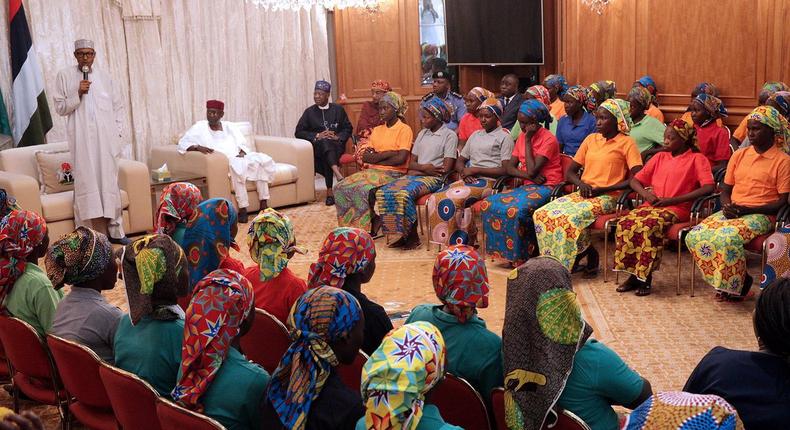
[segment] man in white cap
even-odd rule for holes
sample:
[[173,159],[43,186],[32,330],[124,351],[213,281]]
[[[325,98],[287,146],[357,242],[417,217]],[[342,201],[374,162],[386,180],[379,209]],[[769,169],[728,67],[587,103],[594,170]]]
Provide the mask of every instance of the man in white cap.
[[102,232],[105,222],[110,242],[118,244],[128,244],[129,240],[123,233],[121,196],[118,184],[118,160],[124,148],[123,103],[109,75],[94,66],[95,53],[93,41],[82,39],[75,41],[74,55],[78,64],[67,67],[58,73],[54,98],[57,113],[67,118],[67,135],[74,168],[74,224],[92,227]]

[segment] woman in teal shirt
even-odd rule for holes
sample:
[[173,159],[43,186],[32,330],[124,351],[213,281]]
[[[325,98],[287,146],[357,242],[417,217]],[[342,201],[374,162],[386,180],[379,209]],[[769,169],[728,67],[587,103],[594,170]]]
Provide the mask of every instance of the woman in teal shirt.
[[169,185],[164,188],[160,197],[159,205],[154,220],[154,231],[159,234],[164,234],[173,238],[177,243],[182,244],[184,239],[184,233],[186,229],[186,225],[195,212],[196,208],[203,199],[199,188],[191,183],[182,182],[178,182]]
[[184,312],[177,304],[177,298],[186,295],[189,284],[189,279],[184,251],[169,237],[164,235],[148,235],[123,248],[121,252],[121,273],[125,284],[130,313],[121,319],[114,339],[115,365],[137,375],[152,385],[161,396],[169,396],[175,385],[180,364],[184,325]]

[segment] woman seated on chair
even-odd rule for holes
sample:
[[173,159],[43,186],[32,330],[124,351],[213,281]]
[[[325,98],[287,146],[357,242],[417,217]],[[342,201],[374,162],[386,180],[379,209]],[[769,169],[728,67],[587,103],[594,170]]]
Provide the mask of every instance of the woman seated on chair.
[[717,290],[717,299],[739,301],[746,297],[754,279],[747,273],[744,246],[756,237],[770,232],[772,225],[769,216],[775,215],[786,202],[790,193],[790,157],[782,149],[790,137],[787,120],[774,108],[762,105],[750,113],[748,123],[748,136],[752,146],[736,151],[728,163],[720,198],[722,210],[708,217],[690,231],[686,237],[686,243],[705,280]]
[[709,162],[705,156],[699,153],[694,125],[677,118],[664,131],[664,151],[656,153],[630,181],[631,187],[646,201],[643,205],[631,211],[617,222],[614,258],[614,270],[628,272],[630,276],[626,282],[617,288],[618,293],[636,290],[636,296],[650,295],[652,283],[652,273],[659,268],[666,232],[675,223],[688,221],[693,200],[713,192],[714,184]]
[[648,107],[645,112],[648,115],[657,119],[662,125],[665,121],[664,114],[659,108],[657,96],[657,86],[653,78],[648,75],[646,75],[635,81],[633,85],[635,87],[639,86],[648,90],[651,96],[651,100]]
[[487,307],[489,287],[487,272],[484,261],[474,249],[466,245],[453,245],[438,253],[434,266],[432,278],[436,296],[442,304],[438,305],[423,304],[414,307],[405,323],[427,321],[439,329],[447,345],[448,365],[448,372],[465,379],[487,400],[493,388],[502,386],[503,378],[501,338],[487,328],[484,320],[477,315],[477,309]]
[[308,278],[308,288],[312,289],[322,286],[330,286],[343,289],[349,293],[358,301],[364,315],[364,336],[361,348],[365,353],[370,354],[380,345],[382,339],[393,327],[389,318],[382,306],[370,300],[361,290],[361,286],[371,280],[375,271],[376,250],[374,241],[368,233],[361,229],[346,227],[337,227],[329,234],[323,243],[316,262],[310,266]]
[[744,429],[743,425],[735,408],[725,400],[717,395],[701,395],[684,392],[660,392],[648,399],[627,416],[621,430],[648,430],[652,429],[679,430],[691,428],[698,430],[729,430]]
[[477,116],[477,112],[482,102],[489,98],[496,98],[495,94],[484,88],[480,87],[475,87],[464,97],[464,101],[466,112],[461,119],[457,130],[458,138],[458,143],[457,148],[460,152],[471,134],[483,128]]
[[154,232],[158,234],[165,234],[171,237],[178,243],[183,243],[185,233],[187,224],[203,199],[199,188],[191,183],[181,182],[171,184],[165,187],[162,192],[159,205],[154,219],[155,223],[154,228]]
[[[770,82],[765,82],[758,95],[758,106],[762,106],[769,105],[768,101],[772,96],[778,92],[788,92],[790,89],[784,82],[772,81]],[[746,140],[747,133],[748,117],[745,116],[733,132],[730,141],[733,148],[739,148]],[[772,107],[776,108],[778,107],[772,104]]]
[[251,283],[239,273],[231,270],[220,269],[210,273],[196,285],[189,307],[186,311],[184,336],[178,382],[170,394],[173,400],[189,409],[197,411],[217,420],[227,429],[260,429],[260,412],[269,378],[268,373],[261,367],[247,360],[237,348],[239,338],[245,335],[252,326],[255,317],[254,292]]
[[629,134],[634,140],[643,158],[647,159],[656,153],[665,150],[663,145],[666,126],[661,122],[651,116],[647,115],[646,109],[651,103],[652,97],[647,89],[639,86],[635,86],[629,91],[628,98],[630,109],[630,115],[634,124]]
[[[785,119],[790,119],[790,91],[777,91],[769,96],[764,105],[775,108]],[[742,149],[751,146],[747,135],[745,135],[737,149]],[[790,149],[786,149],[785,151],[790,153]]]
[[446,430],[462,430],[462,428],[445,423],[438,408],[430,402],[431,390],[440,383],[444,376],[446,360],[445,344],[441,331],[428,322],[415,322],[401,326],[389,333],[382,344],[364,365],[362,375],[362,395],[365,406],[365,415],[356,423],[356,430],[383,429]]
[[473,217],[471,206],[478,201],[492,194],[495,178],[505,174],[504,161],[510,159],[513,149],[514,143],[511,137],[499,124],[499,118],[502,113],[501,103],[496,98],[490,98],[481,104],[477,114],[484,128],[473,133],[460,153],[454,167],[461,179],[443,188],[431,196],[428,201],[429,218],[431,227],[431,242],[445,244],[474,244],[477,231]]
[[352,364],[359,353],[363,338],[364,316],[357,300],[348,292],[332,287],[322,286],[307,291],[294,305],[288,319],[288,327],[294,339],[271,378],[263,405],[261,429],[299,429],[312,430],[335,429],[352,429],[365,412],[360,393],[347,387],[334,369],[340,364]]
[[417,213],[416,202],[420,197],[437,191],[443,184],[440,176],[451,170],[456,159],[458,136],[445,125],[451,118],[449,107],[439,98],[434,96],[422,102],[420,116],[423,129],[419,132],[412,148],[408,174],[378,189],[376,196],[376,214],[381,217],[384,234],[400,235],[400,238],[389,246],[413,250],[421,244],[417,232]]
[[562,97],[567,115],[559,119],[557,127],[556,135],[560,148],[560,152],[567,155],[574,156],[585,139],[596,130],[596,120],[594,114],[587,111],[587,88],[580,86],[574,86],[569,88]]
[[63,299],[62,291],[53,289],[53,285],[47,275],[37,264],[38,260],[46,255],[49,244],[48,230],[44,218],[31,211],[21,210],[11,210],[0,222],[0,311],[4,314],[9,314],[28,323],[42,336],[50,330],[58,303]]
[[50,333],[68,340],[75,341],[90,348],[103,360],[112,364],[114,360],[114,338],[123,312],[117,307],[108,303],[100,292],[114,289],[118,276],[118,265],[112,251],[112,246],[105,235],[84,227],[78,228],[54,243],[47,254],[45,261],[49,277],[55,289],[60,290],[66,283],[71,286],[70,292],[58,305],[52,325]]
[[379,187],[395,180],[407,172],[413,139],[412,129],[405,123],[406,101],[399,93],[389,92],[384,95],[379,103],[379,112],[384,123],[374,128],[368,139],[361,142],[358,151],[358,155],[368,168],[342,179],[334,188],[338,222],[338,226],[357,227],[377,234],[382,222],[374,214],[375,194]]
[[569,86],[564,76],[559,74],[552,74],[545,77],[542,83],[543,86],[548,89],[550,100],[550,111],[553,117],[559,119],[566,115],[562,98]]
[[766,249],[765,264],[762,276],[761,288],[765,288],[777,279],[784,278],[790,278],[790,247],[787,242],[790,241],[790,222],[785,222],[778,226],[777,231],[770,236],[766,241]]
[[616,82],[609,80],[601,80],[591,84],[587,88],[587,108],[588,112],[595,112],[601,105],[604,101],[615,98],[616,92]]
[[614,430],[619,428],[618,415],[610,405],[621,405],[629,409],[634,409],[653,394],[650,383],[627,365],[615,352],[591,337],[593,330],[582,317],[580,305],[572,288],[570,273],[554,258],[541,257],[530,260],[508,275],[507,288],[507,300],[503,330],[503,341],[505,376],[505,403],[509,428],[541,429],[550,409],[555,406],[567,410],[580,417],[591,429]]
[[[569,271],[584,271],[585,278],[592,278],[598,275],[599,254],[591,243],[588,228],[598,216],[613,213],[616,207],[617,191],[628,188],[630,179],[642,166],[641,157],[633,140],[627,135],[632,124],[627,101],[611,99],[601,104],[596,113],[596,124],[597,132],[587,137],[574,157],[572,165],[565,173],[566,180],[578,187],[579,191],[553,201],[536,210],[533,216],[538,245],[541,255],[552,256],[559,260]],[[579,261],[586,257],[586,264],[581,265]],[[581,177],[578,171],[584,167]]]
[[689,107],[691,113],[691,117],[695,125],[700,152],[707,157],[714,172],[726,166],[732,152],[729,142],[729,133],[725,126],[715,123],[716,119],[727,117],[727,111],[720,99],[702,92],[694,100]]
[[533,211],[548,202],[553,187],[563,181],[563,175],[558,142],[547,126],[551,119],[549,111],[543,103],[533,99],[524,101],[521,106],[518,115],[518,120],[524,131],[518,138],[511,156],[505,163],[507,174],[523,182],[522,186],[487,197],[481,206],[482,220],[484,228],[486,252],[509,261],[517,265],[529,258],[530,248],[534,248],[534,226],[532,220]]
[[[524,100],[528,100],[533,99],[543,103],[543,104],[549,112],[551,108],[550,99],[550,94],[547,88],[541,85],[533,85],[535,86],[528,87],[524,94]],[[519,121],[516,121],[510,133],[515,143],[523,131]],[[556,136],[557,132],[558,123],[557,119],[550,113],[549,114],[552,120],[546,128],[554,135]]]
[[245,268],[242,263],[232,259],[224,259],[219,268],[234,270],[242,274],[253,285],[255,307],[267,311],[285,324],[289,312],[294,303],[307,289],[307,283],[295,275],[287,266],[290,259],[297,253],[304,254],[304,250],[297,246],[292,223],[288,217],[271,208],[260,211],[250,224],[247,234],[250,257],[258,265]]
[[189,288],[189,277],[185,252],[167,235],[149,235],[139,239],[115,253],[121,260],[121,272],[129,305],[129,314],[121,318],[114,338],[115,366],[137,375],[152,385],[161,396],[169,396],[176,384],[181,358],[182,343],[184,332],[184,311],[177,303],[179,297],[185,296]]

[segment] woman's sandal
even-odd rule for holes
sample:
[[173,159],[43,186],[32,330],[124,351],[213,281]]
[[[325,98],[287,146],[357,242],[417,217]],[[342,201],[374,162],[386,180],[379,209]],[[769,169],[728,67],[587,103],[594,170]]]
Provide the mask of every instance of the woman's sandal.
[[647,283],[645,283],[637,288],[635,295],[640,297],[647,296],[651,294],[651,285]]

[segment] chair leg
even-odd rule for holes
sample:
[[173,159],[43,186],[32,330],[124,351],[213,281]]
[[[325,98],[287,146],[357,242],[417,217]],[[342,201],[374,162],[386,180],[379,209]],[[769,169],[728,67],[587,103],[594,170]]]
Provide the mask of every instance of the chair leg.
[[15,413],[19,413],[20,409],[20,397],[19,390],[15,383],[14,384],[13,377],[12,378],[12,391],[13,409]]
[[760,281],[762,280],[762,276],[765,272],[765,268],[767,253],[767,245],[768,241],[766,239],[762,244],[761,260],[760,269]]
[[677,248],[677,252],[676,275],[676,295],[680,295],[681,270],[681,263],[682,239],[683,235],[681,231],[678,235]]
[[690,297],[694,297],[695,283],[696,264],[695,263],[693,259],[693,255],[692,254],[691,275],[690,296]]
[[604,249],[602,261],[603,265],[604,283],[608,283],[608,240],[609,226],[609,221],[606,221],[604,228]]
[[61,426],[62,430],[71,430],[71,414],[70,414],[68,402],[63,402],[59,407],[59,412],[61,419]]

